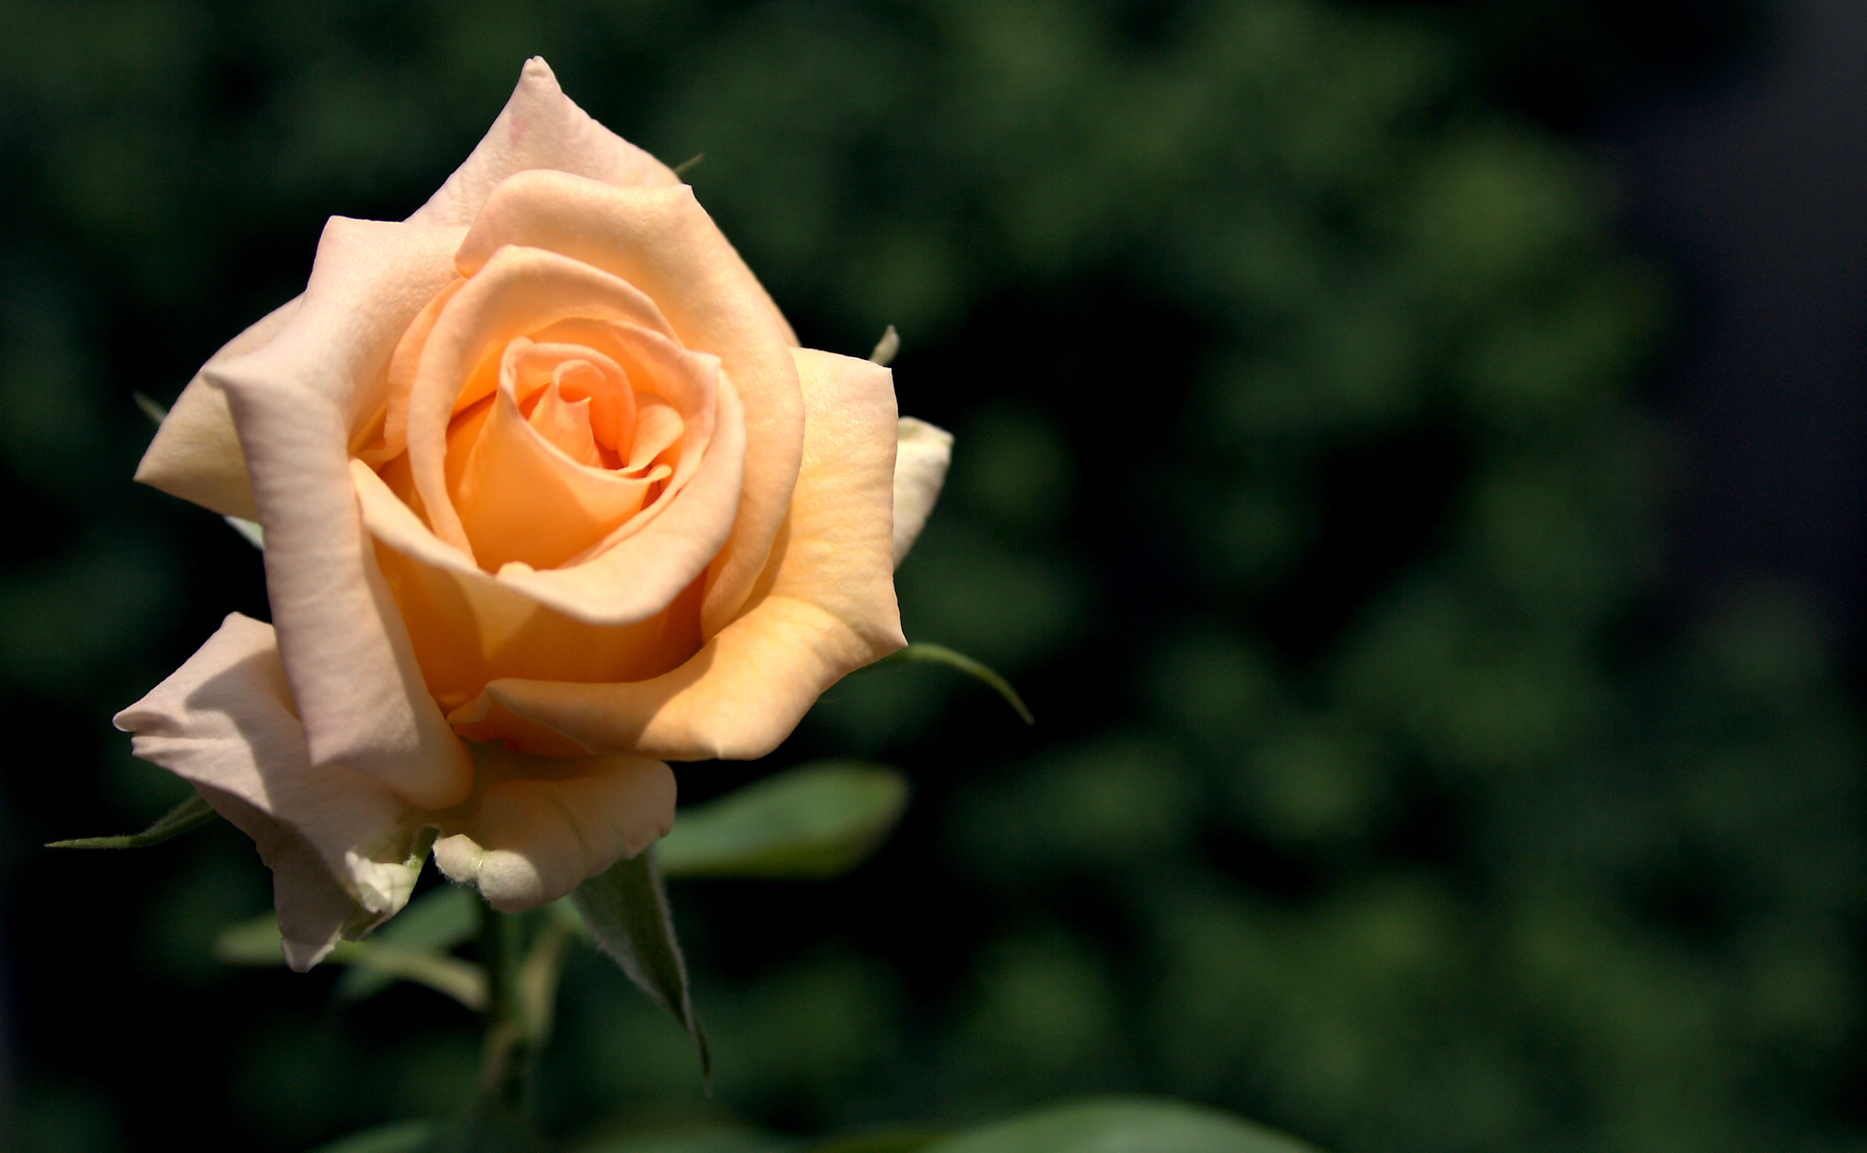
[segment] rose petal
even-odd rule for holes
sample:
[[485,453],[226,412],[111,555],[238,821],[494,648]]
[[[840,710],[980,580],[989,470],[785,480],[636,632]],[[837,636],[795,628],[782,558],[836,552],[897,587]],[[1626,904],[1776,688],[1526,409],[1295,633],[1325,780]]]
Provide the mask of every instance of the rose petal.
[[950,433],[914,418],[904,417],[899,420],[898,442],[893,485],[893,565],[898,568],[922,530],[939,496],[950,461],[953,438]]
[[420,354],[408,400],[407,427],[409,467],[429,525],[439,538],[471,554],[471,545],[447,485],[448,426],[456,414],[497,390],[500,354],[513,341],[572,322],[609,322],[617,329],[639,329],[647,338],[673,336],[657,305],[633,285],[603,271],[552,252],[517,246],[504,248],[455,291],[438,315]]
[[[594,624],[548,608],[533,591],[522,591],[510,582],[517,569],[510,567],[497,576],[484,572],[465,554],[438,540],[372,470],[360,462],[352,462],[352,478],[368,529],[379,543],[379,563],[398,603],[430,692],[445,711],[475,698],[489,681],[502,676],[552,676],[594,681],[640,680],[675,667],[701,644],[696,622],[697,578],[684,590],[677,586],[660,603],[668,609],[627,624]],[[582,752],[587,750],[561,742],[523,744],[529,752]],[[626,581],[601,592],[625,595],[631,591]],[[643,565],[645,585],[657,579],[652,565]],[[649,561],[667,561],[673,553],[659,554],[650,548]],[[705,559],[691,563],[690,574],[698,574]],[[730,491],[722,502],[730,508]]]
[[653,679],[634,683],[585,684],[519,679],[494,681],[480,700],[450,715],[458,730],[469,737],[547,740],[550,733],[593,751],[625,751],[672,760],[761,757],[785,738],[820,694],[843,675],[903,646],[892,580],[891,523],[898,420],[889,372],[871,362],[809,350],[795,352],[807,410],[803,461],[788,521],[749,608],[678,669]]
[[666,189],[619,188],[555,171],[530,171],[517,174],[492,191],[455,258],[462,273],[471,277],[505,245],[522,245],[546,249],[602,269],[639,288],[656,302],[683,346],[717,355],[745,404],[747,435],[746,470],[731,540],[710,567],[702,630],[710,635],[738,613],[763,567],[783,517],[800,463],[803,414],[796,371],[789,353],[796,340],[752,273],[685,186]]
[[383,582],[359,516],[346,450],[354,413],[380,408],[383,367],[404,325],[453,274],[431,259],[438,231],[334,219],[327,228],[303,302],[274,339],[259,349],[208,370],[207,379],[227,393],[251,476],[258,518],[265,532],[268,591],[284,663],[314,765],[342,764],[376,778],[421,808],[440,808],[459,802],[472,787],[469,761],[424,687],[393,601]]
[[588,555],[555,569],[535,569],[519,561],[506,565],[498,572],[499,581],[558,611],[593,624],[623,624],[645,619],[648,611],[661,611],[688,582],[701,575],[728,539],[741,493],[747,438],[742,409],[733,383],[722,373],[717,382],[716,422],[707,450],[696,465],[692,479],[678,491],[667,491],[646,511],[625,524]]
[[300,304],[301,296],[272,311],[219,349],[188,384],[161,424],[136,470],[135,480],[222,514],[248,520],[257,519],[245,464],[225,396],[203,377],[209,369],[265,345],[284,327]]
[[419,871],[415,819],[406,803],[372,779],[336,765],[314,766],[309,758],[302,728],[294,714],[272,627],[235,613],[182,668],[113,720],[117,727],[135,733],[134,753],[189,780],[219,812],[252,837],[274,875],[275,899],[288,962],[300,972],[317,963],[340,937],[354,939],[404,906]]
[[495,186],[515,173],[529,169],[556,169],[619,186],[666,186],[680,183],[677,175],[646,152],[630,144],[591,118],[564,94],[544,59],[535,57],[525,63],[515,91],[477,148],[424,206],[408,219],[413,224],[469,225]]
[[[464,549],[434,534],[366,465],[355,461],[352,471],[369,532],[384,545],[421,566],[449,573],[462,592],[446,596],[436,589],[397,598],[412,622],[424,601],[435,607],[458,601],[451,629],[464,633],[467,643],[490,653],[499,647],[482,639],[482,631],[519,630],[540,607],[590,625],[612,628],[646,622],[657,616],[702,573],[727,536],[738,497],[745,439],[742,410],[731,382],[722,374],[717,380],[715,422],[709,444],[683,489],[668,492],[642,513],[628,521],[590,556],[566,567],[538,570],[519,562],[503,565],[496,576],[485,573]],[[442,662],[430,659],[431,644],[447,645],[445,629],[416,645],[433,674]],[[579,662],[581,653],[564,653],[565,662]],[[430,680],[438,698],[448,699]],[[689,465],[684,458],[675,478]]]
[[[641,509],[650,495],[651,479],[622,476],[592,465],[598,456],[586,414],[580,427],[590,462],[575,461],[522,412],[512,381],[503,378],[489,414],[471,445],[454,450],[468,453],[455,502],[477,563],[493,569],[515,560],[542,568],[554,567],[589,548]],[[556,388],[538,406],[547,412]]]
[[473,745],[477,773],[490,782],[467,814],[442,820],[447,835],[434,844],[435,863],[454,881],[476,884],[487,901],[502,912],[514,912],[556,900],[621,858],[634,856],[672,828],[676,790],[673,772],[662,762],[625,754],[569,759],[530,756],[487,744]]

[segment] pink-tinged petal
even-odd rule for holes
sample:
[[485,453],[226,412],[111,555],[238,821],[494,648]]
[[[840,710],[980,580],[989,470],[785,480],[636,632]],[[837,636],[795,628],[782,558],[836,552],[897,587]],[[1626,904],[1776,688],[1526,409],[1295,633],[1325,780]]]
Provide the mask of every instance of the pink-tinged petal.
[[332,217],[323,229],[307,286],[297,305],[268,340],[238,356],[210,361],[200,375],[214,385],[232,365],[262,362],[290,372],[301,385],[333,401],[346,418],[346,438],[373,422],[387,406],[387,367],[402,336],[433,298],[456,279],[449,256],[464,233],[457,228],[429,227]]
[[224,394],[205,380],[203,374],[219,364],[257,349],[272,339],[288,322],[302,299],[295,297],[239,334],[213,355],[187,386],[167,414],[136,470],[135,480],[222,514],[249,520],[256,519],[245,463]]
[[516,912],[558,899],[620,859],[635,856],[672,827],[676,791],[673,773],[664,762],[623,754],[568,759],[531,756],[492,745],[473,745],[477,771],[486,785],[475,803],[442,818],[444,835],[434,846],[435,863],[453,880],[477,885],[487,901],[502,912]]
[[287,325],[264,347],[211,369],[206,377],[227,394],[250,473],[259,521],[265,531],[268,589],[282,656],[314,765],[342,764],[376,778],[420,808],[442,808],[460,801],[472,787],[469,760],[424,687],[403,626],[380,574],[357,508],[346,449],[356,409],[372,414],[382,406],[366,382],[379,381],[396,338],[425,300],[451,280],[451,270],[412,260],[423,230],[334,220],[326,232],[305,298]]
[[[696,621],[699,580],[674,595],[668,610],[627,625],[595,625],[548,608],[539,598],[479,568],[467,555],[438,540],[374,472],[360,462],[351,462],[352,477],[367,528],[378,543],[379,562],[405,622],[430,693],[443,709],[454,709],[476,698],[489,681],[503,676],[568,678],[593,681],[642,680],[674,668],[701,645]],[[526,742],[521,747],[534,752],[581,753],[587,751],[567,742]]]
[[618,186],[665,186],[679,184],[679,178],[665,165],[596,122],[563,93],[545,60],[535,57],[526,62],[514,93],[474,152],[421,209],[409,218],[410,223],[468,225],[479,212],[491,189],[515,173],[530,169],[556,169]]
[[914,418],[900,418],[893,488],[893,565],[898,568],[922,530],[938,498],[949,466],[953,439],[950,433]]
[[420,866],[415,815],[399,797],[370,778],[337,765],[313,766],[292,703],[271,626],[235,614],[175,673],[114,719],[117,727],[134,733],[134,753],[191,781],[216,810],[252,837],[274,876],[276,905],[288,963],[301,972],[317,962],[340,937],[355,939],[405,905]]
[[380,421],[374,419],[352,427],[351,453],[378,467],[406,452],[408,407],[420,354],[443,308],[466,282],[464,278],[456,278],[431,298],[400,336],[390,359],[385,380],[386,400]]
[[493,190],[456,256],[462,274],[473,276],[505,246],[520,245],[551,250],[612,274],[642,290],[660,306],[681,345],[716,355],[744,401],[747,438],[745,477],[731,540],[710,566],[702,629],[709,635],[737,615],[765,564],[789,500],[802,452],[803,406],[791,353],[796,340],[759,283],[686,186],[665,189],[619,188],[555,171],[529,171],[515,175]]
[[624,751],[671,760],[761,757],[785,738],[820,694],[843,675],[904,646],[892,580],[892,503],[898,423],[890,374],[871,362],[802,349],[796,353],[808,413],[803,461],[789,517],[749,608],[678,669],[650,680],[609,685],[502,679],[489,685],[483,698],[451,716],[464,735],[546,740],[552,734],[595,752]]

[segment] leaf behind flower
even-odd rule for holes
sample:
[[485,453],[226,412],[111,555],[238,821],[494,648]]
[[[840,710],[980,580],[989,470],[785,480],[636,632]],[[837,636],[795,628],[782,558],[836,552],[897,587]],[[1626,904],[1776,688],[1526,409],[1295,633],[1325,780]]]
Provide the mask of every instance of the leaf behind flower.
[[578,1148],[576,1153],[793,1153],[800,1147],[797,1141],[748,1128],[707,1126],[700,1128],[686,1127],[674,1130],[639,1133],[607,1138]]
[[[367,943],[378,948],[388,948],[403,953],[446,954],[475,935],[479,913],[474,892],[465,886],[451,884],[439,887],[412,901],[398,914],[373,933]],[[399,975],[363,961],[351,965],[337,985],[337,995],[348,1000],[362,1000],[390,985]]]
[[1112,1097],[1073,1102],[1040,1110],[954,1136],[924,1147],[924,1153],[1207,1153],[1316,1153],[1314,1148],[1282,1134],[1219,1111],[1172,1100]]
[[678,812],[673,831],[656,847],[660,870],[669,877],[831,877],[848,871],[870,855],[898,820],[909,798],[906,778],[894,768],[852,761],[814,762],[762,779],[718,800]]
[[434,1123],[426,1120],[412,1120],[380,1126],[354,1134],[318,1148],[312,1153],[411,1153],[422,1148],[433,1136],[436,1130]]
[[[480,966],[432,950],[371,941],[339,941],[322,963],[351,966],[379,974],[381,986],[398,979],[423,985],[452,998],[477,1013],[486,1003],[486,977]],[[284,963],[276,917],[270,912],[224,929],[215,940],[211,954],[222,963],[266,967]]]

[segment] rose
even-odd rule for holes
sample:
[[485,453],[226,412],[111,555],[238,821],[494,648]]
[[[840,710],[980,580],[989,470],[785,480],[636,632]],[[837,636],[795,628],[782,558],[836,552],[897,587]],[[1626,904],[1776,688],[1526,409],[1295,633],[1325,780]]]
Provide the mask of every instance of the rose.
[[287,960],[301,970],[403,906],[431,842],[438,867],[508,912],[552,900],[669,829],[675,791],[668,760],[759,757],[772,749],[835,679],[903,645],[891,575],[939,493],[950,437],[897,415],[889,372],[870,362],[800,348],[776,307],[674,173],[583,114],[535,58],[482,144],[425,206],[403,223],[331,219],[303,294],[234,339],[205,365],[168,415],[138,470],[138,480],[262,527],[273,626],[235,615],[176,673],[116,719],[139,755],[179,774],[253,839],[271,870]]

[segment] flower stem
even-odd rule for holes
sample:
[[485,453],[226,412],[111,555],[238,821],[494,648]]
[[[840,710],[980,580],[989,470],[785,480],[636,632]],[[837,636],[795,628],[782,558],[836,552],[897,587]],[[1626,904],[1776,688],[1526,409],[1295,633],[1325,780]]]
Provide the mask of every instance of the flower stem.
[[479,1093],[480,1105],[522,1120],[530,1109],[532,1071],[535,1064],[534,1030],[527,1025],[519,962],[525,926],[520,917],[504,915],[482,902],[478,953],[488,981]]

